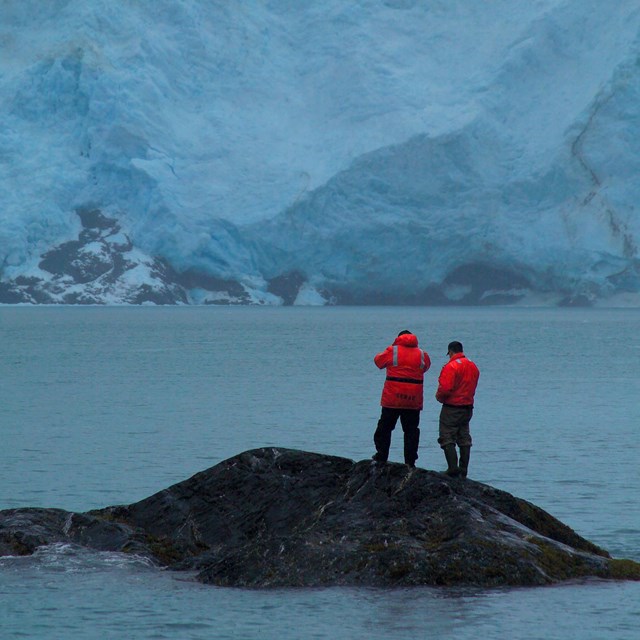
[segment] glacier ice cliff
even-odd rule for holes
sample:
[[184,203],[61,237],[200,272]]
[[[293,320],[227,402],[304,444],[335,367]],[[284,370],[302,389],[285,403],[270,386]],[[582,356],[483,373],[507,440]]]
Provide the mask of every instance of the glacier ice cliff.
[[87,3],[76,0],[9,0],[0,6],[0,104],[0,303],[307,304],[347,303],[458,304],[524,303],[640,305],[640,222],[635,208],[640,196],[640,7],[635,0],[551,0],[449,1],[381,0],[241,3],[156,1]]

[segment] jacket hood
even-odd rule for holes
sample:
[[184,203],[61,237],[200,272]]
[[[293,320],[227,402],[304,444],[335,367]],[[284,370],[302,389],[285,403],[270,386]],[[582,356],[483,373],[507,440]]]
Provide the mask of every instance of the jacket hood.
[[418,341],[417,337],[413,334],[402,334],[395,339],[393,345],[397,345],[407,347],[418,347]]

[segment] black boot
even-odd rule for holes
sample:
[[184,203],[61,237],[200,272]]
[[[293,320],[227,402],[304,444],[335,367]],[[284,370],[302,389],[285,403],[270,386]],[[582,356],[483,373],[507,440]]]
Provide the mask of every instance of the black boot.
[[456,444],[447,444],[443,449],[448,466],[447,470],[443,472],[452,477],[457,477],[460,473],[460,469],[458,466],[458,460],[456,448]]
[[465,478],[467,477],[471,446],[469,444],[464,446],[460,446],[460,459],[459,464],[461,477]]

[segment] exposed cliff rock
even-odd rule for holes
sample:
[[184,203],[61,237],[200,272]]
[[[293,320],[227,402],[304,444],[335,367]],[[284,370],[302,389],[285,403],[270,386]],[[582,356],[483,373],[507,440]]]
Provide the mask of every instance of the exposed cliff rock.
[[629,560],[617,560],[541,509],[507,493],[472,480],[452,479],[439,473],[392,463],[384,465],[286,449],[268,448],[245,452],[130,506],[116,506],[81,514],[52,509],[14,509],[0,512],[0,554],[30,554],[40,545],[65,541],[97,549],[141,554],[173,569],[196,569],[202,582],[219,585],[260,587],[338,585],[539,585],[589,576],[617,579],[640,579],[640,564]]
[[19,276],[13,280],[0,279],[0,304],[130,304],[134,305],[145,304],[170,305],[194,303],[194,296],[199,304],[249,304],[253,301],[248,291],[238,282],[217,278],[191,270],[179,274],[165,259],[147,254],[134,245],[117,220],[106,216],[98,209],[78,209],[77,213],[82,226],[77,238],[55,246],[42,255],[37,269],[29,276]]

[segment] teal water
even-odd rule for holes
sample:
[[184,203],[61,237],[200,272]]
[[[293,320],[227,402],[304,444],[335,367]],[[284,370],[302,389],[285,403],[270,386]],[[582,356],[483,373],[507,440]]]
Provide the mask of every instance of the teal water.
[[[284,446],[361,459],[370,457],[383,375],[371,361],[404,327],[415,331],[435,363],[426,377],[419,466],[440,470],[445,462],[436,443],[438,405],[432,397],[448,341],[459,338],[482,371],[472,429],[475,441],[470,471],[472,477],[533,501],[618,557],[640,558],[640,472],[637,427],[640,416],[640,311],[631,310],[353,308],[52,308],[0,307],[0,399],[3,408],[0,429],[0,509],[23,506],[59,507],[76,511],[136,501],[239,452],[259,446]],[[340,589],[253,591],[200,586],[187,575],[160,571],[134,558],[54,545],[29,558],[0,558],[0,638],[411,638],[435,635],[445,638],[523,638],[637,639],[640,626],[640,584],[590,582],[537,589],[474,590],[464,589]],[[401,461],[401,434],[395,433],[390,458]]]

